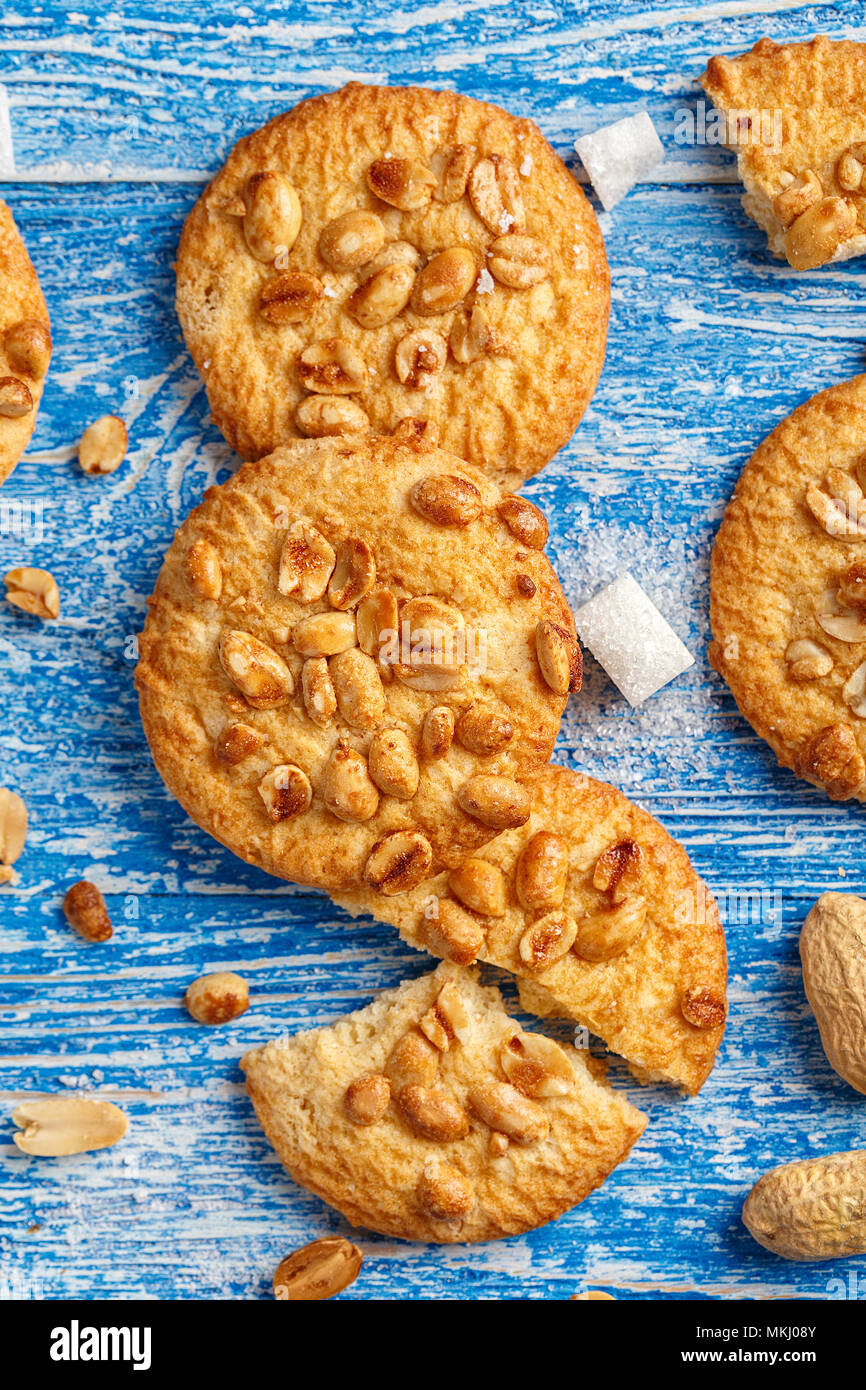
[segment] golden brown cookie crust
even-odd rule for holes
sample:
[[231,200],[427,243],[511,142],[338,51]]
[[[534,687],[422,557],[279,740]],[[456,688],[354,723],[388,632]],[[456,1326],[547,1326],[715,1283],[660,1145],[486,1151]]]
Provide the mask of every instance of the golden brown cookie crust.
[[[733,59],[713,57],[700,81],[716,107],[728,117],[727,144],[737,152],[739,174],[745,186],[744,208],[769,235],[771,249],[798,269],[809,269],[866,252],[866,129],[866,45],[819,36],[807,42],[779,45],[765,37],[749,52]],[[744,113],[750,124],[739,136],[731,127],[737,113]]]
[[[560,1216],[601,1184],[641,1135],[647,1118],[592,1075],[578,1051],[542,1040],[556,1066],[559,1093],[530,1099],[529,1122],[539,1124],[539,1137],[527,1143],[506,1139],[476,1112],[470,1099],[479,1086],[510,1084],[501,1060],[504,1047],[516,1036],[519,1051],[529,1036],[506,1014],[498,990],[479,985],[475,973],[444,963],[435,972],[380,995],[374,1003],[328,1027],[277,1039],[245,1055],[241,1063],[259,1122],[292,1178],[340,1211],[350,1222],[400,1239],[461,1243],[491,1240],[532,1229]],[[433,1062],[434,1076],[429,1083],[464,1113],[466,1134],[449,1140],[433,1139],[417,1131],[416,1110],[401,1102],[400,1074],[388,1064],[396,1047],[407,1037]],[[466,1015],[460,1038],[438,1031],[444,1052],[431,1045],[419,1024],[433,1031],[443,989],[458,993]],[[358,1124],[350,1087],[363,1081],[375,1120]]]
[[866,798],[866,722],[856,711],[860,699],[848,684],[866,659],[866,621],[860,622],[859,566],[866,564],[866,526],[859,520],[866,461],[866,376],[860,376],[814,396],[775,428],[744,468],[720,528],[712,555],[710,663],[729,684],[742,714],[774,751],[780,763],[826,791],[833,799]]
[[[8,477],[24,452],[32,436],[42,392],[50,344],[48,311],[35,270],[7,205],[0,200],[0,380],[0,394],[14,391],[15,408],[24,412],[13,416],[0,412],[0,484]],[[40,335],[40,351],[32,355],[32,335],[34,331]]]
[[[240,141],[191,212],[184,227],[177,261],[177,309],[189,350],[204,378],[214,421],[243,458],[258,458],[302,433],[295,421],[295,409],[308,396],[298,377],[298,356],[308,345],[340,338],[359,354],[366,368],[366,385],[342,398],[364,409],[374,433],[386,434],[407,414],[436,421],[445,447],[513,487],[543,467],[572,435],[595,389],[604,356],[609,306],[609,272],[598,222],[578,185],[533,123],[459,94],[416,88],[374,87],[353,83],[339,91],[311,98]],[[320,253],[320,237],[327,224],[351,210],[373,211],[385,225],[386,251],[397,242],[412,244],[425,262],[448,247],[468,247],[479,271],[491,264],[488,252],[500,233],[484,225],[467,192],[453,202],[441,202],[438,193],[421,209],[402,211],[371,192],[366,175],[374,161],[408,159],[441,172],[440,150],[465,147],[472,166],[488,155],[509,161],[509,177],[519,183],[527,233],[538,240],[550,264],[549,276],[525,288],[513,288],[486,275],[488,294],[470,290],[457,308],[439,314],[417,313],[411,303],[382,327],[362,328],[346,306],[350,296],[377,265],[376,258],[350,271],[333,270]],[[251,176],[265,171],[282,173],[299,192],[303,220],[297,238],[276,269],[314,277],[314,308],[301,322],[265,323],[259,305],[262,287],[275,279],[275,266],[251,255],[240,215]],[[451,350],[440,373],[416,388],[401,383],[395,371],[395,348],[408,332],[431,329],[448,341],[453,325],[475,304],[485,310],[492,338],[475,361],[459,362]]]
[[[552,621],[575,650],[573,616],[543,551],[523,543],[497,511],[504,497],[485,474],[438,450],[408,447],[391,439],[299,441],[265,460],[245,466],[224,486],[212,488],[177,533],[160,573],[141,642],[137,677],[142,717],[156,765],[171,791],[197,823],[243,858],[282,877],[332,890],[358,886],[374,845],[395,831],[417,830],[429,846],[428,872],[459,859],[497,832],[498,823],[464,811],[458,799],[471,779],[481,775],[505,779],[493,791],[526,799],[513,778],[542,765],[550,758],[567,695],[546,684],[536,656],[536,630],[540,621]],[[320,659],[335,694],[353,689],[355,663],[379,700],[370,722],[359,727],[355,705],[345,700],[320,724],[308,714],[305,660],[298,651],[302,620],[335,613],[328,591],[309,603],[277,589],[282,555],[299,524],[314,526],[335,552],[353,537],[370,547],[376,570],[369,596],[384,589],[400,604],[398,628],[416,621],[408,600],[429,596],[465,625],[465,662],[441,689],[416,688],[412,663],[390,681],[387,657],[380,666],[357,645],[363,614],[357,604],[336,614],[350,628],[348,677],[345,652]],[[294,690],[272,708],[254,708],[220,661],[220,640],[237,631],[265,643],[290,670]],[[409,496],[417,483],[462,478],[478,514],[463,524],[444,524],[419,513]],[[417,762],[418,786],[402,797],[389,792],[370,745],[386,729],[404,734],[402,763]],[[339,819],[322,800],[345,783],[347,755],[362,797],[378,803],[364,820]],[[453,737],[428,755],[426,715],[443,707],[455,723]],[[258,787],[272,769],[285,767],[287,805],[266,807]],[[540,512],[521,499],[519,514],[547,534]],[[308,780],[313,800],[305,811],[302,792]],[[517,577],[528,579],[532,594],[518,590]],[[368,800],[348,805],[367,816]],[[189,567],[210,557],[211,571]]]
[[[522,1003],[532,1012],[572,1017],[625,1058],[641,1080],[665,1079],[694,1094],[709,1075],[724,1031],[726,979],[725,939],[714,900],[692,867],[684,849],[649,815],[611,786],[561,767],[549,766],[532,778],[533,814],[525,826],[504,833],[472,857],[500,871],[502,895],[496,916],[470,909],[479,928],[477,957],[518,975]],[[430,933],[431,901],[455,903],[466,889],[452,876],[441,874],[411,893],[387,899],[369,890],[336,897],[351,912],[367,911],[396,926],[411,945],[443,954]],[[558,904],[535,905],[523,884],[527,860],[520,857],[540,833],[561,840],[568,872]],[[545,956],[525,958],[531,927],[549,914],[578,924],[573,947],[548,962]],[[632,864],[616,889],[595,887],[596,866],[604,853],[631,843],[640,853],[616,851],[612,861]],[[622,908],[615,918],[598,916]]]

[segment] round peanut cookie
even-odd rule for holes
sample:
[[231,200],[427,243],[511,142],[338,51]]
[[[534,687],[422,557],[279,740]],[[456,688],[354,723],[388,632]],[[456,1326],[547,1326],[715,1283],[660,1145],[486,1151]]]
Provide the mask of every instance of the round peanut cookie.
[[48,311],[35,271],[8,207],[0,200],[0,484],[9,476],[25,450],[32,435],[51,352]]
[[504,494],[484,474],[426,443],[430,428],[407,423],[394,439],[300,441],[245,467],[221,487],[212,488],[176,535],[159,576],[141,643],[137,682],[145,731],[160,775],[194,820],[240,856],[282,877],[332,890],[373,882],[384,895],[399,894],[529,814],[529,797],[516,778],[544,765],[550,757],[569,689],[580,688],[580,655],[567,602],[542,549],[548,532],[543,516],[529,501]]
[[261,457],[294,437],[389,431],[407,414],[437,422],[446,448],[512,486],[540,470],[569,439],[587,407],[602,367],[609,309],[609,273],[598,223],[578,185],[533,123],[459,94],[416,88],[379,88],[353,83],[337,92],[311,98],[239,142],[186,220],[177,260],[177,308],[187,345],[204,379],[214,420],[234,448],[246,459]]
[[399,897],[388,898],[370,886],[335,896],[352,913],[366,911],[395,926],[408,943],[463,967],[481,959],[518,977],[521,1003],[529,1012],[573,1018],[624,1058],[641,1081],[664,1079],[696,1093],[712,1069],[725,1027],[727,966],[724,935],[716,905],[682,848],[655,819],[611,786],[562,767],[547,766],[526,780],[533,806],[527,822],[504,833],[460,865]]
[[772,748],[781,764],[824,790],[833,800],[866,799],[866,412],[866,375],[817,394],[776,427],[744,468],[723,520],[712,555],[710,664],[726,679],[743,715]]

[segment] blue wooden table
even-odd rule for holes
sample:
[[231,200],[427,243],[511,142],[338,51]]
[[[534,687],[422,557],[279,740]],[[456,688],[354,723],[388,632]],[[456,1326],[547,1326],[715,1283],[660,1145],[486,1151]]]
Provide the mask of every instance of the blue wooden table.
[[[163,789],[147,754],[132,686],[136,631],[171,532],[207,487],[237,465],[215,428],[173,314],[173,257],[184,216],[237,137],[303,97],[354,79],[448,85],[533,117],[573,169],[575,136],[646,107],[665,142],[666,163],[602,221],[612,272],[613,298],[608,360],[592,408],[572,443],[526,490],[551,517],[550,555],[574,604],[629,568],[697,655],[693,670],[633,712],[594,665],[562,728],[558,759],[618,784],[681,839],[724,907],[731,961],[731,1021],[716,1071],[696,1100],[634,1085],[616,1061],[610,1074],[652,1118],[642,1143],[602,1190],[558,1223],[527,1236],[477,1248],[418,1247],[361,1234],[365,1270],[346,1298],[565,1298],[587,1284],[626,1298],[844,1297],[866,1292],[866,1259],[799,1267],[763,1252],[739,1224],[741,1202],[758,1173],[781,1161],[866,1144],[866,1103],[829,1070],[803,993],[796,944],[801,919],[821,889],[864,890],[862,808],[833,803],[777,768],[706,664],[708,560],[715,528],[741,466],[770,427],[813,392],[864,369],[863,260],[800,276],[769,256],[762,233],[743,214],[731,156],[716,147],[677,143],[678,114],[697,105],[696,77],[714,52],[740,53],[765,33],[781,40],[821,33],[866,39],[862,4],[805,5],[795,0],[682,7],[678,0],[543,0],[525,8],[500,0],[450,0],[417,8],[384,0],[159,6],[149,0],[36,4],[24,0],[0,20],[0,78],[9,90],[19,173],[4,189],[36,264],[51,308],[56,353],[31,450],[1,494],[12,506],[0,538],[1,570],[25,561],[50,567],[61,585],[62,617],[53,625],[0,611],[0,782],[24,796],[32,820],[18,888],[0,891],[0,1297],[267,1298],[275,1264],[296,1245],[346,1228],[338,1216],[286,1179],[242,1094],[238,1055],[275,1033],[329,1021],[427,965],[383,925],[351,922],[322,896],[285,885],[243,865],[193,826]],[[10,1112],[23,1092],[78,1088],[117,1100],[132,1117],[129,1138],[111,1150],[54,1161],[25,1158],[12,1146]],[[187,1017],[181,996],[196,974],[214,968],[241,970],[253,989],[252,1009],[231,1027],[204,1030]],[[109,479],[85,479],[73,458],[82,427],[106,411],[128,420],[129,461]],[[111,944],[87,947],[69,931],[58,908],[66,885],[84,876],[104,888],[117,931]]]

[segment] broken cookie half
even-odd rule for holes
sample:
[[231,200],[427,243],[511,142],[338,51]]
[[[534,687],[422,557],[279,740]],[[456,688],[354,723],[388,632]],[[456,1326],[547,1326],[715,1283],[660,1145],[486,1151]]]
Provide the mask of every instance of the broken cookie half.
[[725,1026],[727,969],[724,935],[716,904],[683,850],[656,820],[609,785],[561,767],[550,766],[524,782],[531,794],[531,814],[525,825],[502,834],[454,869],[427,880],[415,890],[390,896],[375,887],[334,895],[353,914],[365,911],[397,927],[407,943],[464,966],[481,959],[519,977],[522,1003],[534,1013],[572,1017],[624,1058],[640,1080],[667,1080],[694,1094],[711,1071]]
[[865,253],[866,242],[866,45],[817,37],[808,42],[780,45],[765,37],[749,52],[737,58],[713,57],[700,81],[724,120],[723,142],[738,155],[738,173],[745,187],[744,208],[767,233],[772,251],[798,270],[807,270]]
[[645,1128],[647,1118],[594,1076],[583,1054],[541,1035],[523,1031],[505,1011],[499,991],[478,983],[477,972],[443,962],[434,972],[381,994],[372,1004],[330,1026],[281,1038],[245,1055],[241,1063],[258,1120],[290,1175],[357,1225],[399,1238],[443,1243],[484,1241],[524,1232],[556,1218],[596,1189],[630,1150]]

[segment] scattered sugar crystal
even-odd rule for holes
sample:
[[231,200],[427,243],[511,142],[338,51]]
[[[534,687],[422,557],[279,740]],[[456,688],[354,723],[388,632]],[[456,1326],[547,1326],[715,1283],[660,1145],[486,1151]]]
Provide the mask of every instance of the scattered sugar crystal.
[[533,160],[531,155],[527,152],[520,166],[519,172],[524,177],[529,177],[533,169]]
[[500,218],[499,225],[500,232],[504,234],[508,233],[513,223],[514,219],[512,215],[506,211],[503,211]]
[[574,614],[580,638],[632,706],[638,705],[694,664],[694,659],[656,607],[630,574],[625,573],[599,592]]
[[476,283],[476,292],[479,294],[489,294],[493,292],[494,288],[494,282],[492,277],[488,270],[485,268],[481,270]]
[[649,114],[641,112],[576,139],[575,147],[603,207],[609,211],[623,198],[638,181],[664,160],[664,150]]
[[328,298],[336,298],[338,292],[336,288],[330,285],[324,285],[323,292],[324,296]]
[[15,174],[15,161],[7,90],[4,85],[0,83],[0,178],[12,178]]

